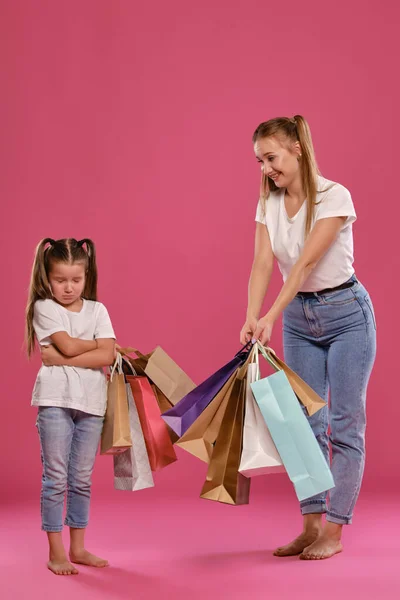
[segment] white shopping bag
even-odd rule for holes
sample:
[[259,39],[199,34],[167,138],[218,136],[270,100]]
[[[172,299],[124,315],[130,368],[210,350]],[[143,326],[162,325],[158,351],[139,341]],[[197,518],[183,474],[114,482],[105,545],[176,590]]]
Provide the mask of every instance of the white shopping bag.
[[252,361],[248,366],[245,408],[245,415],[243,437],[243,445],[239,472],[247,477],[286,472],[283,464],[258,405],[255,400],[250,384],[260,379],[259,370],[258,349],[255,345]]
[[131,448],[120,454],[114,455],[114,486],[116,490],[135,491],[155,486],[154,482],[144,438],[137,410],[130,385],[126,383],[129,411],[129,419],[131,435],[133,444]]

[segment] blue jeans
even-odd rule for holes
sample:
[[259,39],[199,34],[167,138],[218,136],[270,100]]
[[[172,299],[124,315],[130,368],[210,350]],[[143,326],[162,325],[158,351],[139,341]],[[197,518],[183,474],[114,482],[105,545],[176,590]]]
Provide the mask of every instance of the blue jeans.
[[367,291],[354,275],[351,279],[354,283],[352,287],[331,293],[320,294],[316,293],[311,297],[297,295],[284,312],[283,323],[284,352],[286,363],[296,372],[327,402],[329,393],[330,404],[308,419],[328,463],[330,458],[329,440],[331,448],[331,468],[336,486],[328,494],[324,493],[301,502],[301,514],[326,513],[328,521],[339,524],[350,524],[361,485],[365,460],[366,392],[376,353],[376,325],[373,307]]
[[65,494],[67,493],[67,508],[65,525],[75,528],[86,528],[88,523],[91,491],[91,477],[103,424],[104,417],[92,415],[73,409],[54,407],[39,407],[37,423],[41,447],[41,455],[43,468],[41,498],[42,530],[49,532],[61,532],[63,527],[63,514]]

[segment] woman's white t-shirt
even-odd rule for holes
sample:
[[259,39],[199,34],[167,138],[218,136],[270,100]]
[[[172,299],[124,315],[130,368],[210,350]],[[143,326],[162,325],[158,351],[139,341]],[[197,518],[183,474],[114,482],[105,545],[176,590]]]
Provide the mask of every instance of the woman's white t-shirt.
[[[350,278],[354,273],[353,239],[352,224],[356,219],[356,215],[350,192],[343,186],[319,176],[318,183],[317,203],[312,224],[312,228],[318,220],[330,217],[347,217],[336,239],[304,283],[300,291],[309,292],[316,292],[328,288],[332,288],[342,284]],[[265,224],[268,230],[273,252],[285,282],[294,264],[298,261],[305,243],[305,225],[307,213],[307,202],[305,201],[296,215],[292,218],[288,217],[285,207],[285,188],[271,193],[266,202],[265,215],[260,202],[257,210],[256,221]]]
[[[107,396],[106,379],[102,368],[94,369],[65,366],[42,366],[37,376],[33,392],[32,406],[49,406],[76,409],[90,414],[103,416],[105,412]],[[102,338],[116,338],[113,329],[107,310],[103,304],[94,301],[84,300],[80,313],[70,311],[51,299],[36,301],[34,308],[33,328],[40,345],[48,345],[52,344],[50,336],[58,332],[65,331],[72,337],[87,340]]]

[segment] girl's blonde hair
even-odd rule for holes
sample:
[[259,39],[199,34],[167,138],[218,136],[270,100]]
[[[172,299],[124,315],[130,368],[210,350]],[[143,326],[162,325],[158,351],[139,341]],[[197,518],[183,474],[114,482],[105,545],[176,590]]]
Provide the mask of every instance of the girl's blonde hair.
[[[260,124],[255,131],[253,135],[253,145],[260,139],[273,136],[282,137],[292,143],[299,142],[301,153],[301,157],[299,157],[303,189],[306,195],[307,201],[307,215],[305,227],[305,236],[309,234],[311,227],[316,203],[318,174],[320,174],[317,164],[314,151],[310,129],[306,120],[301,115],[297,115],[292,118],[285,117],[275,118]],[[266,202],[271,191],[275,191],[279,189],[274,182],[266,174],[262,173],[260,192],[260,201],[265,215],[266,209]]]
[[26,313],[26,323],[25,334],[28,357],[33,353],[35,346],[35,334],[33,326],[34,306],[36,301],[40,299],[52,299],[52,294],[49,282],[49,275],[52,264],[57,262],[67,264],[84,263],[86,275],[83,297],[89,300],[97,300],[97,269],[95,245],[92,240],[86,238],[79,241],[73,238],[62,239],[56,241],[49,237],[41,240],[36,249],[32,271]]

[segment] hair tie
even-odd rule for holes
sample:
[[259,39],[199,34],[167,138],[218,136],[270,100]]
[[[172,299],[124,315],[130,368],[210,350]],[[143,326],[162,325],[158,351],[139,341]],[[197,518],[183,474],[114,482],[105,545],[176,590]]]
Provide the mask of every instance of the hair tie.
[[87,239],[83,239],[77,242],[77,247],[81,247],[85,244],[86,240]]

